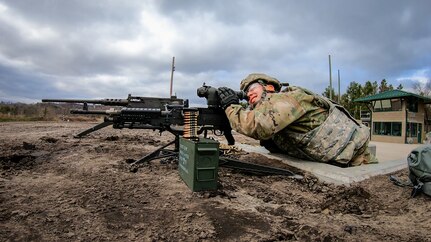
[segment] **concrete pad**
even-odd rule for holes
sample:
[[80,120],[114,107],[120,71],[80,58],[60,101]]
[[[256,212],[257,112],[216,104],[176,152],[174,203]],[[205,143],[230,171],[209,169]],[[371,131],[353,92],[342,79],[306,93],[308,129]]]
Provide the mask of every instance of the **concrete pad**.
[[281,160],[284,163],[302,170],[309,172],[313,174],[322,181],[339,185],[343,184],[348,185],[354,182],[358,182],[377,175],[387,174],[407,167],[407,157],[409,152],[422,144],[401,144],[377,142],[370,142],[371,145],[376,147],[376,155],[379,161],[379,164],[372,164],[353,167],[343,168],[328,164],[298,159],[282,154],[271,153],[263,147],[244,144],[238,144],[236,145],[246,151],[259,153],[269,158]]

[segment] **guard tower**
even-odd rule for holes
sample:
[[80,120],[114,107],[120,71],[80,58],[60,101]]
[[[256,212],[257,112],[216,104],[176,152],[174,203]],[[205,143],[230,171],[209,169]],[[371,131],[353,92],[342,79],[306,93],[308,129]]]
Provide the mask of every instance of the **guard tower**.
[[369,111],[361,111],[361,118],[362,122],[370,127],[371,133],[371,140],[376,141],[398,143],[422,143],[426,133],[430,131],[431,126],[429,108],[431,102],[431,98],[400,90],[392,90],[373,95],[356,99],[353,102],[365,103]]

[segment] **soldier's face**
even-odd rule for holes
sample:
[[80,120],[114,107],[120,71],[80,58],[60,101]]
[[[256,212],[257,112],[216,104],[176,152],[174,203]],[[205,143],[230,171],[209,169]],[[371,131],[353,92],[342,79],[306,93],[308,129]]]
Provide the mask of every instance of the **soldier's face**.
[[261,98],[264,90],[264,88],[261,84],[257,83],[253,83],[249,88],[247,92],[248,100],[249,104],[253,105],[254,104],[258,102]]

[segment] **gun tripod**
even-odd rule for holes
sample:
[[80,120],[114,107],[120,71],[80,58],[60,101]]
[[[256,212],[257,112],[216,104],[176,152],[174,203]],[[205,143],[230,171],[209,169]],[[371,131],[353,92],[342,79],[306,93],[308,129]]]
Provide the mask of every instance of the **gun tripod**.
[[[265,175],[278,175],[289,176],[293,177],[297,179],[302,179],[303,177],[292,172],[286,169],[244,162],[239,160],[224,156],[223,154],[220,154],[219,159],[219,166],[241,171],[249,173]],[[175,139],[172,141],[138,160],[137,160],[130,164],[133,169],[137,165],[147,163],[151,161],[156,159],[160,159],[170,157],[178,157],[179,151],[179,135],[175,135]],[[174,144],[175,144],[174,149],[168,149],[166,148]]]

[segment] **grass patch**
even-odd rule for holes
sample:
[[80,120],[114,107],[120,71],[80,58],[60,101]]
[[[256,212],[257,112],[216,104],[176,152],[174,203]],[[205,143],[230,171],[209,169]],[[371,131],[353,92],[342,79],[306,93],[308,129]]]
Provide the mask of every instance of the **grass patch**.
[[10,115],[0,114],[0,122],[22,122],[43,121],[56,121],[87,122],[102,122],[103,120],[103,116],[89,115],[90,116],[80,115],[67,115],[69,116],[63,115],[46,117],[36,116],[14,115]]
[[45,119],[42,117],[36,117],[18,116],[6,116],[0,115],[0,122],[9,122],[26,121],[51,121],[46,119]]

